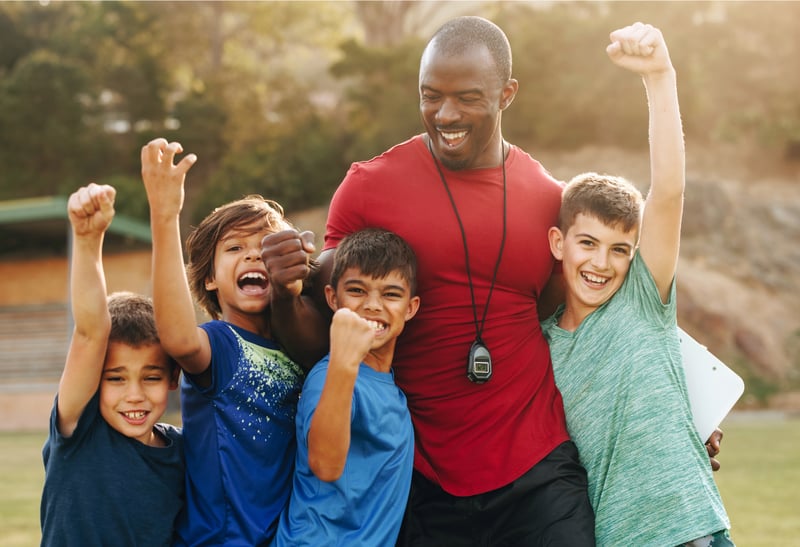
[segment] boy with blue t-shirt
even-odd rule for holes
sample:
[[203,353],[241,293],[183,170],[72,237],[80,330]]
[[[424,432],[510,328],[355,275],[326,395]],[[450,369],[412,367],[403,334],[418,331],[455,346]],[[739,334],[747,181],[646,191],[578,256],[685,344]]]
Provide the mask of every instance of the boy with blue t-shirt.
[[[186,457],[186,509],[178,519],[176,545],[202,546],[207,545],[246,546],[266,545],[274,536],[278,519],[289,498],[296,447],[294,424],[297,402],[304,374],[273,339],[267,312],[271,288],[261,256],[261,240],[265,235],[290,227],[279,204],[254,195],[228,203],[212,211],[186,239],[188,266],[184,267],[178,219],[182,208],[185,174],[197,159],[192,153],[173,165],[175,155],[182,152],[181,144],[156,138],[142,148],[142,174],[150,206],[153,241],[154,301],[157,327],[166,351],[177,360],[184,372],[181,397]],[[213,319],[197,327],[193,298]],[[301,280],[285,290],[302,290]]]
[[402,238],[386,230],[370,228],[348,235],[337,247],[330,284],[325,287],[326,300],[334,313],[330,330],[330,352],[308,372],[298,407],[297,422],[298,448],[291,500],[281,519],[273,546],[302,546],[343,545],[378,546],[395,545],[405,509],[413,469],[414,435],[405,395],[394,382],[392,363],[397,338],[420,307],[416,294],[416,259],[412,250]]
[[176,517],[183,507],[184,477],[183,445],[180,429],[158,422],[167,408],[169,391],[177,388],[179,369],[160,345],[155,325],[152,303],[145,297],[124,291],[107,296],[102,260],[102,246],[105,232],[114,217],[114,187],[92,183],[74,192],[68,200],[68,213],[73,235],[70,286],[74,330],[50,420],[50,433],[43,450],[45,479],[41,503],[42,546],[166,546],[171,545]]
[[642,75],[647,92],[650,116],[651,185],[645,204],[638,190],[622,178],[587,173],[574,178],[565,186],[558,226],[549,230],[551,252],[561,262],[567,289],[566,302],[542,326],[550,346],[556,382],[563,398],[568,428],[588,475],[590,500],[596,515],[597,545],[724,547],[732,545],[728,532],[730,524],[712,475],[704,442],[694,428],[681,359],[677,330],[675,288],[685,181],[685,156],[674,69],[660,30],[638,23],[612,33],[607,52],[614,63]]

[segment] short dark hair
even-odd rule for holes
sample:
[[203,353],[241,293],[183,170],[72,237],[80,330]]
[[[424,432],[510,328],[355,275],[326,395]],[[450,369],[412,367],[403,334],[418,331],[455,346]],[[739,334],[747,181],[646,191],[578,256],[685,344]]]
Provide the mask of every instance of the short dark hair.
[[335,252],[333,269],[330,282],[335,289],[341,277],[348,268],[358,268],[363,274],[378,278],[384,278],[392,272],[397,272],[409,284],[411,296],[416,295],[417,260],[414,252],[405,240],[393,232],[378,228],[366,228],[346,236],[338,245]]
[[206,281],[214,276],[214,262],[217,242],[232,230],[252,227],[254,233],[267,228],[275,232],[293,227],[285,218],[283,208],[276,202],[253,194],[218,207],[205,217],[197,227],[191,232],[186,241],[186,250],[188,259],[187,274],[190,289],[199,306],[215,320],[221,316],[221,309],[216,291],[206,290]]
[[588,172],[576,176],[566,184],[562,197],[562,203],[559,215],[559,228],[564,234],[569,230],[578,214],[582,213],[596,218],[608,226],[620,226],[626,232],[639,227],[643,200],[642,194],[632,183],[621,177]]
[[510,44],[504,32],[494,23],[484,18],[475,16],[461,16],[453,19],[445,23],[435,32],[426,49],[435,43],[438,52],[447,55],[458,55],[482,45],[487,48],[495,63],[498,76],[503,83],[511,79],[512,69],[512,56]]
[[111,293],[107,298],[107,305],[111,320],[111,329],[109,335],[109,342],[117,342],[136,347],[144,345],[159,344],[160,341],[156,327],[152,300],[145,296],[125,291]]
[[[108,343],[119,343],[135,348],[154,345],[160,345],[160,339],[156,327],[154,310],[152,299],[146,296],[127,291],[118,291],[107,296],[107,306],[111,321],[111,327],[108,339]],[[173,372],[178,366],[177,362],[167,354],[169,367]]]

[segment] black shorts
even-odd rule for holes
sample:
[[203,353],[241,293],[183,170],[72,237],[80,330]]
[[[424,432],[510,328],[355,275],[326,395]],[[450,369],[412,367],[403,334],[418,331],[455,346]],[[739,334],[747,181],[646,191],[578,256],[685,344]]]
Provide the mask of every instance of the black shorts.
[[467,497],[459,497],[450,495],[415,471],[413,476],[409,500],[397,545],[402,547],[421,546],[451,547],[466,546],[538,546],[589,547],[595,545],[594,530],[594,515],[588,497],[586,472],[580,463],[575,445],[570,441],[561,444],[531,469],[515,481],[494,491]]

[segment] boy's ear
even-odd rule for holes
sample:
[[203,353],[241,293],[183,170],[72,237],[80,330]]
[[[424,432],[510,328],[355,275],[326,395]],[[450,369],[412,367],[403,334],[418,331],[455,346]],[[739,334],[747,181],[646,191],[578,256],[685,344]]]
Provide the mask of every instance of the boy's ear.
[[174,363],[170,378],[169,386],[169,390],[172,391],[176,390],[179,386],[179,381],[181,369],[177,364],[178,363]]
[[325,295],[327,303],[331,310],[335,312],[338,308],[336,297],[335,289],[328,283],[325,287]]
[[415,296],[410,298],[407,312],[405,316],[405,321],[407,321],[414,317],[418,310],[420,305],[420,298],[417,296]]
[[548,238],[551,252],[555,259],[559,260],[563,260],[563,245],[564,237],[561,231],[558,227],[552,226],[548,231]]
[[205,289],[208,291],[213,291],[218,289],[217,285],[214,279],[210,277],[205,279]]

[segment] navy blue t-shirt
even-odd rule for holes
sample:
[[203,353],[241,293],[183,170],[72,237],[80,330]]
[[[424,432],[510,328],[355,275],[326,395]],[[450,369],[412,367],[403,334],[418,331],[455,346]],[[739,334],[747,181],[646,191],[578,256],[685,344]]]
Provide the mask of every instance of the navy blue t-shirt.
[[181,430],[167,424],[156,424],[157,431],[168,444],[165,448],[149,446],[123,435],[108,425],[99,412],[99,395],[95,394],[84,410],[73,434],[65,439],[57,429],[57,397],[50,418],[50,434],[43,448],[45,480],[40,509],[43,547],[60,546],[166,546],[172,543],[175,520],[183,505],[184,493],[184,463]]

